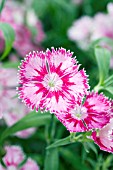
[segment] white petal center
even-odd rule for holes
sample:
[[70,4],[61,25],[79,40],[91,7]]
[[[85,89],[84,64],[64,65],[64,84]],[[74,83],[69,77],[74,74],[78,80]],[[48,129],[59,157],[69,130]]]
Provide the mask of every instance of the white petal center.
[[44,86],[48,89],[52,91],[57,91],[61,90],[63,82],[57,73],[49,73],[45,75],[43,82],[42,82]]
[[87,117],[87,109],[86,108],[82,106],[76,105],[74,109],[73,109],[71,113],[73,117],[79,119],[83,119]]

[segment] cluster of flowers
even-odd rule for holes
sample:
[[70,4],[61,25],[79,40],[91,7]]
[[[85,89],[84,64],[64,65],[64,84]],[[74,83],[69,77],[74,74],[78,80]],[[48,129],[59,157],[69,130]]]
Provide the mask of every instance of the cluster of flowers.
[[51,51],[48,48],[46,52],[36,52],[30,53],[26,56],[25,60],[21,62],[19,73],[19,82],[20,86],[18,89],[19,96],[29,108],[34,109],[35,107],[38,112],[39,107],[43,111],[45,110],[55,114],[56,116],[62,123],[70,132],[79,132],[92,131],[92,135],[91,137],[100,147],[102,149],[109,152],[113,152],[113,129],[112,122],[113,124],[112,114],[112,110],[113,102],[103,95],[93,91],[91,93],[89,90],[88,79],[84,69],[79,70],[80,65],[78,64],[76,59],[72,58],[73,52],[67,51],[63,48],[56,49],[56,51],[53,47]]
[[[3,22],[9,23],[13,28],[15,32],[16,38],[15,36],[15,41],[13,46],[19,54],[23,57],[25,56],[25,54],[29,52],[29,49],[33,50],[38,48],[39,51],[42,47],[41,48],[40,44],[43,40],[45,37],[44,31],[43,31],[41,22],[36,16],[33,10],[29,9],[27,12],[25,7],[18,2],[11,1],[7,1],[5,6],[0,17],[0,21]],[[1,48],[0,50],[3,50],[4,46],[4,41],[2,33],[0,31],[0,44]]]
[[[39,170],[39,167],[35,161],[30,158],[29,158],[26,160],[26,156],[24,154],[22,150],[19,146],[6,146],[5,148],[6,154],[3,158],[3,162],[5,166],[4,168],[3,165],[0,164],[0,170],[18,170],[16,169],[21,170]],[[24,160],[25,160],[27,161],[24,164]]]
[[102,13],[98,13],[93,17],[88,16],[84,16],[74,22],[72,26],[69,28],[68,33],[68,37],[72,40],[76,42],[80,45],[81,48],[86,49],[87,49],[89,43],[93,41],[94,40],[104,37],[107,37],[113,39],[113,3],[109,3],[107,7],[108,13],[106,14]]
[[[3,68],[1,64],[0,67],[0,102],[0,115],[3,116],[3,117],[5,121],[8,126],[11,126],[18,121],[23,117],[31,111],[16,97],[16,95],[17,77],[17,70],[15,69],[10,69],[12,68],[7,69]],[[29,129],[21,131],[15,134],[19,137],[24,138],[25,138],[32,134],[35,130],[35,128],[29,128]],[[2,124],[1,125],[2,127]]]

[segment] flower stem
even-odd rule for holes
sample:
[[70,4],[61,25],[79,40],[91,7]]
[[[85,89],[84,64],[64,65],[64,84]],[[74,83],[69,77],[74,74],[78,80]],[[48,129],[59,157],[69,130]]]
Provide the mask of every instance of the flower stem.
[[53,142],[54,142],[55,131],[56,127],[56,123],[55,119],[54,114],[51,114],[51,118],[50,123],[49,125],[46,125],[45,132],[46,137],[47,145],[49,145]]

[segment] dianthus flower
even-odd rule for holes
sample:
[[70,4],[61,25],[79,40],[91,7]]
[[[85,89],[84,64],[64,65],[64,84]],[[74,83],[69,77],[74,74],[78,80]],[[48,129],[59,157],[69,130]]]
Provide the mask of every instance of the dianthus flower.
[[87,95],[85,100],[83,104],[79,103],[79,102],[76,104],[74,109],[72,109],[66,113],[58,114],[56,114],[57,118],[63,123],[70,132],[79,132],[88,131],[94,129],[99,129],[106,125],[109,122],[110,118],[110,103],[108,99],[102,94],[100,94],[92,92]]
[[89,87],[87,83],[87,77],[84,70],[83,69],[79,71],[78,70],[80,65],[77,65],[77,61],[76,60],[71,58],[72,57],[72,53],[62,48],[56,49],[56,51],[53,47],[51,52],[49,49],[44,53],[45,52],[37,52],[29,53],[26,58],[22,63],[20,67],[19,76],[19,82],[21,86],[18,88],[20,97],[26,104],[27,105],[33,109],[36,108],[37,111],[40,107],[41,110],[48,110],[52,113],[67,111],[71,106],[72,108],[72,104],[79,100],[81,101],[82,97],[86,94],[87,94],[87,90]]
[[100,38],[107,37],[113,39],[113,3],[109,3],[107,6],[108,13],[107,14],[101,13],[97,13],[94,17],[84,16],[75,21],[69,29],[67,34],[68,34],[69,39],[70,39],[78,43],[78,44],[82,49],[86,50],[90,47],[89,46],[88,44],[92,43],[91,42]]
[[100,147],[100,149],[108,152],[112,152],[113,154],[113,117],[110,121],[110,123],[109,123],[104,127],[100,130],[96,132],[97,131],[92,132],[92,138],[96,144]]
[[77,42],[79,46],[83,49],[87,49],[88,45],[91,40],[90,39],[91,33],[93,26],[93,19],[91,17],[87,16],[84,16],[79,19],[73,22],[72,26],[70,27],[67,34],[68,34],[69,39],[71,39],[73,41]]
[[3,161],[6,167],[6,168],[1,165],[0,166],[0,170],[18,170],[16,169],[23,170],[39,170],[39,166],[37,165],[35,161],[30,158],[28,158],[26,162],[20,167],[18,166],[24,161],[25,157],[25,156],[22,150],[19,146],[6,146],[5,148],[6,154],[3,158]]
[[[0,118],[4,118],[5,121],[8,126],[11,126],[18,121],[23,117],[31,111],[26,107],[25,106],[18,98],[14,98],[16,94],[17,78],[17,69],[7,69],[2,67],[2,65],[0,65],[0,102],[1,100],[0,107]],[[19,132],[14,135],[16,135],[23,138],[29,137],[35,130],[35,128],[30,128]]]
[[1,66],[3,65],[0,65],[0,109],[3,114],[7,109],[9,109],[10,106],[13,105],[11,101],[11,97],[12,99],[16,94],[17,78],[17,70],[15,69],[6,69]]
[[[27,52],[28,54],[29,50],[29,49],[33,50],[37,47],[39,51],[42,47],[41,48],[40,44],[43,40],[45,37],[45,33],[44,33],[41,21],[36,17],[35,13],[27,11],[27,12],[26,15],[28,12],[29,14],[27,18],[27,14],[26,17],[26,26],[25,24],[25,20],[24,15],[25,17],[25,10],[26,11],[24,7],[26,5],[21,5],[21,3],[13,1],[14,2],[11,2],[7,1],[1,15],[0,20],[2,22],[6,22],[10,24],[14,30],[15,32],[15,40],[13,46],[17,51],[20,55],[24,57]],[[0,51],[4,51],[3,50],[4,46],[3,36],[1,32],[0,33]],[[32,36],[33,32],[32,29],[37,34],[33,35]],[[30,19],[31,17],[33,19]],[[19,5],[19,9],[18,7]],[[2,47],[2,50],[1,49]]]
[[96,144],[100,147],[100,149],[108,152],[112,152],[113,154],[113,101],[111,101],[110,114],[110,122],[103,127],[102,129],[92,132],[92,138]]
[[[11,107],[6,111],[5,111],[4,115],[4,119],[7,125],[10,126],[11,126],[17,122],[22,118],[27,115],[30,111],[21,101],[20,102],[18,98],[15,98],[10,101],[13,103],[13,106],[9,106]],[[36,130],[36,128],[28,128],[28,129],[20,131],[15,134],[13,135],[15,135],[22,138],[27,138],[33,134]]]

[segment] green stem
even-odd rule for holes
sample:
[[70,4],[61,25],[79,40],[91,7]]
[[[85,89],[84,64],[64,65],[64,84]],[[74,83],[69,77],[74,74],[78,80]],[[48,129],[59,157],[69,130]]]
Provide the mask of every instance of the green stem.
[[95,86],[94,89],[95,92],[98,92],[104,88],[99,84]]
[[51,117],[50,124],[46,126],[45,131],[46,138],[47,144],[48,145],[49,145],[54,142],[55,131],[56,127],[56,123],[54,114],[51,114]]
[[50,132],[51,142],[55,141],[54,140],[55,132],[56,127],[56,123],[54,114],[52,114],[51,123],[51,134]]

